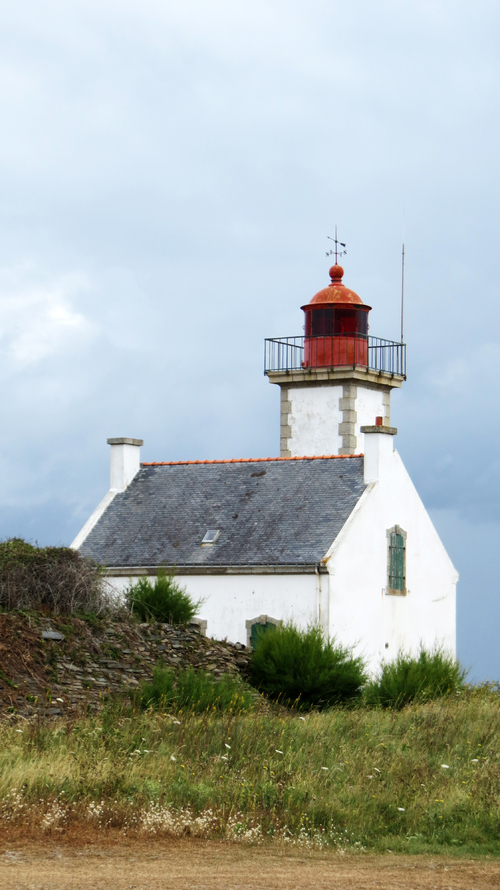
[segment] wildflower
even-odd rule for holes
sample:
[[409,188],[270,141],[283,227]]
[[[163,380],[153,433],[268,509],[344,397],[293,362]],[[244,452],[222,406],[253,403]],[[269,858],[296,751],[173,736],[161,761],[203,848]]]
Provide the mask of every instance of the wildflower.
[[403,812],[405,812],[405,808],[399,807],[398,806],[398,811]]
[[170,759],[171,761],[176,762],[176,757],[172,754],[170,757]]
[[480,761],[477,759],[472,759],[471,761],[472,763],[476,763]]
[[449,765],[443,764],[441,766],[442,768],[449,769]]

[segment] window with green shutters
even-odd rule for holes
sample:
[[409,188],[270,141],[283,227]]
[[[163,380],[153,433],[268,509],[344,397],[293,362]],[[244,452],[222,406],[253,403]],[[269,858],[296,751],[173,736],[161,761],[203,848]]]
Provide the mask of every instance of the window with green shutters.
[[399,526],[395,526],[387,532],[389,544],[388,565],[388,591],[402,595],[406,594],[406,533]]

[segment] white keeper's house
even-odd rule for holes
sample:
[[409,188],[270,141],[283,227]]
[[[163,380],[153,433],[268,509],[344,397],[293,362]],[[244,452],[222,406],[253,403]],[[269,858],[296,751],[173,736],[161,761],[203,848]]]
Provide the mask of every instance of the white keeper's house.
[[420,644],[431,647],[437,643],[455,654],[457,574],[393,444],[397,430],[390,425],[390,391],[401,386],[406,376],[405,345],[368,336],[369,306],[342,283],[343,269],[337,264],[330,269],[331,283],[305,304],[305,336],[266,340],[265,374],[281,391],[280,456],[272,458],[140,463],[140,439],[111,437],[111,488],[71,546],[105,567],[111,583],[119,593],[141,575],[155,576],[159,567],[173,568],[192,598],[204,600],[200,616],[207,635],[250,644],[258,627],[290,619],[302,627],[318,621],[326,634],[352,646],[375,668],[383,658],[393,658],[400,649],[417,651]]

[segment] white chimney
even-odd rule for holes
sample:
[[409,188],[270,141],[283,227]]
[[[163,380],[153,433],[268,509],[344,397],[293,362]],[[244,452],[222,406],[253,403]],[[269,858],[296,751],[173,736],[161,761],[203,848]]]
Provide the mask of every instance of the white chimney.
[[110,474],[110,490],[118,492],[123,492],[127,487],[140,469],[140,448],[144,443],[142,439],[138,439],[121,437],[122,438],[110,438],[106,441],[111,447]]
[[359,431],[364,434],[364,480],[365,484],[378,482],[385,465],[388,466],[392,456],[393,450],[393,444],[392,437],[397,434],[397,429],[393,427],[383,426],[383,417],[376,417],[376,422],[374,426],[362,426]]

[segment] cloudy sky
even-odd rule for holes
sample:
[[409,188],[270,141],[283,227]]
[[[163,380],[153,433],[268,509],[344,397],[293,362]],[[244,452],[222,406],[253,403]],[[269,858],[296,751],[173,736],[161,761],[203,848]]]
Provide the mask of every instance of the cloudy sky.
[[327,239],[336,224],[348,247],[345,281],[372,306],[371,333],[398,338],[401,241],[406,243],[408,382],[393,397],[393,420],[399,431],[396,444],[461,576],[458,598],[459,653],[475,677],[500,679],[498,552],[500,548],[500,364],[497,246],[499,234],[499,5],[489,0],[354,0],[256,0],[246,4],[220,0],[27,0],[3,3],[0,39],[0,370],[2,389],[0,468],[0,535],[19,534],[42,543],[69,543],[108,488],[108,435],[144,437],[143,460],[161,460],[276,455],[279,451],[279,393],[262,375],[263,338],[302,333],[301,305],[328,282]]

